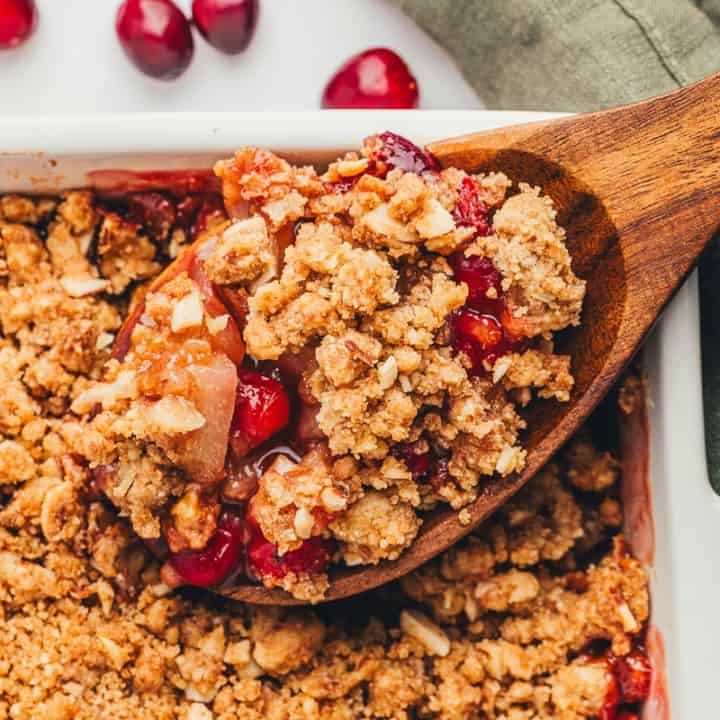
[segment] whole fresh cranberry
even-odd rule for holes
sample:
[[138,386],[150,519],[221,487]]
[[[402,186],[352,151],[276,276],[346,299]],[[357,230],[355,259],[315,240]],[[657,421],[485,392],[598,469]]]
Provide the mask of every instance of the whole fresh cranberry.
[[237,388],[235,409],[230,436],[230,445],[237,458],[242,457],[253,448],[258,446],[287,426],[290,414],[290,401],[284,385],[277,380],[257,372],[242,368],[238,372],[239,381]]
[[204,550],[183,552],[172,556],[168,562],[177,575],[188,584],[203,587],[208,587],[220,584],[239,568],[243,560],[244,546],[244,522],[238,515],[226,511],[220,518],[217,529]]
[[116,31],[121,44],[127,56],[143,73],[159,79],[170,80],[179,76],[188,68],[194,53],[194,44],[189,22],[177,6],[170,0],[125,0],[118,10],[116,21]]
[[30,37],[36,25],[38,15],[35,0],[0,0],[0,49],[10,49],[22,44]]
[[259,0],[193,0],[192,11],[194,21],[198,29],[205,39],[218,50],[231,55],[240,53],[247,48],[253,36],[257,23],[259,12]]
[[489,219],[489,208],[479,195],[479,188],[477,182],[469,176],[465,176],[457,189],[457,200],[453,215],[456,222],[459,226],[471,227],[475,229],[477,235],[486,236],[490,234],[491,225]]
[[371,48],[352,57],[335,73],[325,88],[322,100],[322,106],[327,109],[409,109],[418,107],[419,93],[417,83],[403,59],[395,52],[386,48]]

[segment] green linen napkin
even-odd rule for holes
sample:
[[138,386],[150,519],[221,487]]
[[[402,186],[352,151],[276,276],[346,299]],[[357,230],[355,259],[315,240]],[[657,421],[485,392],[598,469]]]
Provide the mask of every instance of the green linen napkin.
[[[720,70],[720,0],[528,0],[391,0],[450,52],[474,89],[491,109],[587,111],[625,104],[667,91]],[[720,292],[720,244],[716,243],[703,260],[700,272],[703,346],[704,401],[709,470],[714,487],[720,493]]]

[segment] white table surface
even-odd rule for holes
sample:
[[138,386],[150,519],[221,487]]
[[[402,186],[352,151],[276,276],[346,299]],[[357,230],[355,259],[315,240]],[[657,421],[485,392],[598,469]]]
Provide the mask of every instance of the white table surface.
[[[383,0],[261,0],[261,17],[252,45],[242,56],[228,57],[217,52],[196,34],[196,54],[190,69],[179,79],[168,83],[148,78],[137,71],[125,57],[115,37],[114,17],[121,0],[37,0],[41,19],[35,35],[25,47],[0,53],[0,114],[53,114],[149,111],[301,110],[318,108],[323,87],[335,69],[351,55],[372,46],[385,45],[399,51],[415,73],[421,90],[421,107],[439,109],[474,109],[482,106],[446,53],[400,12]],[[191,0],[178,0],[179,6],[189,11]]]

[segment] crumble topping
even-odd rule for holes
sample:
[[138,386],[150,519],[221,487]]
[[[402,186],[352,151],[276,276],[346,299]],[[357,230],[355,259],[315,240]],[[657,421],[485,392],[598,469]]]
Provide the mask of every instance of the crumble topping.
[[[11,230],[2,229],[2,259],[8,269],[1,280],[0,404],[0,718],[94,720],[98,717],[201,720],[364,717],[403,720],[419,716],[450,720],[462,718],[597,718],[608,696],[610,677],[604,658],[610,650],[619,659],[636,652],[648,615],[647,575],[641,565],[627,554],[620,535],[619,464],[607,450],[598,450],[588,433],[579,435],[541,475],[467,539],[395,585],[322,610],[265,608],[224,602],[209,593],[174,591],[162,582],[159,563],[122,515],[140,511],[170,491],[176,499],[164,519],[173,525],[167,539],[193,547],[206,543],[198,517],[218,514],[201,485],[157,475],[167,459],[156,438],[192,426],[193,412],[165,396],[159,417],[132,416],[132,430],[118,446],[104,426],[124,420],[112,410],[135,403],[138,380],[117,359],[108,363],[110,345],[102,335],[116,333],[123,308],[111,287],[75,298],[60,282],[63,274],[37,230],[40,223],[85,227],[59,215],[86,206],[87,196],[70,193],[60,202],[30,199],[0,203],[15,210]],[[430,446],[411,434],[417,455],[387,455],[373,464],[318,449],[292,462],[280,454],[264,474],[261,487],[271,502],[266,533],[284,535],[291,547],[331,519],[347,561],[371,562],[399,553],[420,526],[415,509],[434,503],[433,486],[416,482],[408,466]],[[458,431],[475,438],[509,401],[490,376],[468,379],[440,349],[404,347],[387,355],[384,342],[363,329],[348,328],[346,334],[318,345],[316,380],[331,388],[351,386],[373,370],[380,384],[419,372],[428,396],[451,386],[423,369],[443,362],[458,375],[454,421],[433,409],[422,416],[422,427],[452,443]],[[145,305],[164,343],[172,336],[172,314],[161,311],[162,295],[186,298],[196,291],[188,276],[180,274]],[[125,459],[119,483],[111,482],[104,464],[91,471],[82,458]],[[501,403],[478,414],[461,400],[480,383],[477,393],[488,403]],[[163,423],[151,442],[135,437],[150,421]],[[201,326],[187,320],[175,325],[178,333],[200,333]],[[95,418],[83,424],[68,409],[73,404]],[[300,496],[288,484],[293,472],[302,480]],[[37,384],[51,362],[53,383]],[[23,237],[23,252],[13,247],[8,238]],[[281,582],[310,583],[290,573]],[[599,655],[586,655],[586,648],[600,643]],[[498,398],[488,400],[489,387],[497,388]],[[89,277],[95,277],[94,263],[88,259]]]

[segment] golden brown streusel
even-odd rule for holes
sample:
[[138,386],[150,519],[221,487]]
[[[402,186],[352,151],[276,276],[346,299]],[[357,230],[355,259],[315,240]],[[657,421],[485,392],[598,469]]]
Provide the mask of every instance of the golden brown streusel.
[[[219,512],[202,483],[187,483],[176,468],[187,460],[176,440],[222,412],[194,403],[193,382],[178,363],[172,392],[140,399],[137,391],[150,380],[127,372],[130,366],[108,358],[127,300],[117,294],[160,271],[163,243],[148,230],[100,207],[90,192],[71,192],[59,199],[0,197],[0,720],[173,720],[298,719],[579,720],[596,717],[607,690],[607,676],[581,652],[591,641],[604,643],[623,656],[641,635],[648,616],[647,575],[617,535],[622,519],[618,462],[583,435],[509,504],[464,541],[394,586],[328,608],[279,610],[226,602],[208,593],[173,590],[162,581],[159,563],[137,536],[158,537],[163,523],[175,550],[203,546]],[[367,450],[334,458],[321,445],[297,460],[268,467],[254,500],[263,532],[288,550],[332,524],[348,563],[396,557],[414,538],[422,512],[443,498],[458,507],[475,495],[478,473],[509,472],[523,462],[517,436],[523,425],[510,397],[531,387],[559,399],[571,386],[566,359],[554,355],[547,341],[512,357],[500,377],[469,378],[464,364],[448,350],[445,320],[468,296],[443,257],[467,239],[466,228],[449,226],[463,172],[445,169],[433,186],[414,174],[364,175],[350,193],[329,192],[325,184],[364,173],[369,159],[350,154],[320,179],[312,168],[294,168],[266,151],[245,150],[221,167],[230,209],[264,197],[265,210],[244,225],[219,223],[209,271],[218,284],[275,280],[282,297],[269,293],[252,311],[276,334],[286,308],[304,294],[328,300],[328,326],[306,322],[281,327],[281,341],[295,348],[320,332],[306,390],[320,403],[330,440],[362,438]],[[152,346],[172,344],[174,336],[193,338],[195,357],[205,357],[226,327],[197,302],[197,280],[182,272],[145,299],[144,311],[155,325],[152,332],[139,328],[134,349],[141,364]],[[567,271],[549,207],[532,192],[522,193],[539,220],[533,246],[550,248],[563,282],[549,289],[535,276],[515,308],[539,327],[542,302],[574,323],[577,289]],[[447,453],[449,473],[432,485],[416,481],[402,458],[386,452],[397,437],[429,447],[428,436]],[[317,220],[300,229],[302,253],[291,249],[277,268],[268,241],[288,222],[311,216]],[[503,208],[509,182],[500,174],[476,180],[488,207]],[[289,574],[285,586],[317,598],[318,582]],[[531,232],[508,211],[504,226],[510,244]],[[409,277],[397,262],[401,258],[416,258],[419,272]],[[259,262],[245,261],[248,242],[260,245]],[[354,401],[372,406],[371,414],[355,414]],[[350,232],[338,216],[345,214],[357,221]]]
[[[86,392],[107,356],[107,343],[97,341],[118,328],[118,313],[104,294],[72,297],[60,282],[49,251],[31,227],[25,236],[35,267],[13,260],[0,290],[3,323],[0,356],[0,718],[80,720],[115,719],[176,720],[391,718],[587,719],[596,715],[606,690],[606,677],[593,663],[573,656],[591,640],[605,640],[620,655],[626,653],[648,619],[647,575],[616,538],[613,551],[602,550],[620,524],[617,462],[580,435],[561,458],[476,533],[396,586],[326,610],[271,610],[221,602],[207,594],[186,595],[161,583],[158,566],[124,520],[100,500],[86,468],[66,450],[94,444],[93,453],[117,453],[101,433],[62,418],[69,404]],[[304,478],[303,508],[335,511],[352,496],[354,512],[369,512],[370,524],[382,522],[388,506],[404,508],[409,536],[417,530],[417,518],[408,509],[424,502],[403,463],[392,456],[359,472],[353,458],[330,459],[321,454],[292,469]],[[334,383],[352,383],[366,368],[376,348],[357,331],[345,337],[352,344],[326,345],[319,358]],[[339,532],[347,535],[346,552],[365,553],[366,560],[393,555],[406,541],[387,544],[387,534],[357,534],[349,512]],[[118,507],[145,507],[151,498],[133,498],[134,491],[163,492],[167,478],[152,487],[153,464],[139,463],[143,482],[129,479],[125,500],[113,498]],[[424,350],[406,349],[394,355],[399,371],[411,375],[426,363]],[[176,525],[181,529],[186,512],[193,518],[199,501],[191,487],[175,507]],[[63,383],[37,384],[49,360],[63,368]],[[462,414],[462,432],[479,434],[483,419]],[[423,375],[429,395],[448,382]],[[122,402],[122,386],[96,401]],[[268,480],[266,491],[284,507],[285,501]],[[69,194],[66,207],[81,207],[84,200]],[[600,560],[588,566],[583,559],[592,548]],[[459,399],[473,387],[461,379]],[[78,337],[95,338],[76,348]]]

